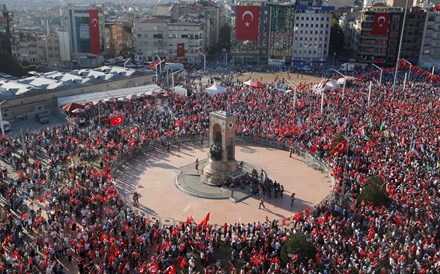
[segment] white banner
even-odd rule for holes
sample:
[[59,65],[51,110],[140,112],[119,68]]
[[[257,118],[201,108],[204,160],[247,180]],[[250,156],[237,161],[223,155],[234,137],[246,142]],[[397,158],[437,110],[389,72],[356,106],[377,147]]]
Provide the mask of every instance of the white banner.
[[89,25],[87,24],[81,24],[79,27],[80,35],[80,39],[89,39],[90,37]]

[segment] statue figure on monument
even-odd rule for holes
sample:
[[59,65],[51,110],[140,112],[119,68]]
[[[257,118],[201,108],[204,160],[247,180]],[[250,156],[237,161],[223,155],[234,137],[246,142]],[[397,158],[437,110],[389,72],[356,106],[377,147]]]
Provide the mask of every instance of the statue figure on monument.
[[227,180],[231,178],[237,178],[242,175],[242,173],[235,159],[235,149],[236,127],[237,118],[233,114],[223,111],[210,112],[210,125],[209,130],[210,134],[209,143],[209,157],[207,163],[203,168],[201,174],[201,179],[205,184],[220,186]]
[[210,151],[211,159],[215,160],[216,161],[221,161],[222,159],[223,150],[222,145],[222,137],[221,132],[216,132],[216,134],[213,142],[210,147]]

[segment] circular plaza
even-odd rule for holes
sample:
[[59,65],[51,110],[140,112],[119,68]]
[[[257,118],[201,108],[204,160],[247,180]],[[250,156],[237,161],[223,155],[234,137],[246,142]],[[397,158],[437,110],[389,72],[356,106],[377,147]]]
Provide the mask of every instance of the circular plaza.
[[[265,208],[259,209],[260,200],[258,195],[247,195],[240,193],[241,189],[237,187],[234,196],[239,199],[217,199],[216,193],[212,193],[212,198],[206,197],[201,198],[181,190],[176,182],[177,177],[184,171],[189,176],[198,177],[200,172],[195,169],[194,164],[197,158],[202,166],[208,155],[208,142],[201,144],[200,141],[183,143],[179,146],[172,145],[169,152],[163,147],[157,148],[150,152],[134,158],[119,168],[115,175],[116,186],[122,196],[130,203],[132,195],[135,191],[140,194],[138,210],[150,217],[155,217],[166,223],[184,222],[188,217],[192,217],[195,222],[199,222],[210,212],[210,224],[237,223],[251,223],[268,219],[281,219],[292,217],[296,212],[303,211],[318,204],[330,194],[332,187],[329,179],[325,173],[312,167],[302,158],[295,154],[289,157],[289,152],[283,150],[262,145],[238,140],[236,148],[236,160],[244,162],[248,165],[257,167],[264,170],[268,177],[284,187],[283,197],[279,198],[263,196]],[[292,207],[290,197],[293,192],[297,195]],[[214,188],[213,192],[222,192],[221,187]]]

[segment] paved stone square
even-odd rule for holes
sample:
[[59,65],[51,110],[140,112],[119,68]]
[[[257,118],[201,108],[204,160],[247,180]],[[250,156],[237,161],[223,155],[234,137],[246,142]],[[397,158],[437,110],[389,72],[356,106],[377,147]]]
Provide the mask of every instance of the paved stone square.
[[[200,222],[209,211],[210,213],[210,224],[217,224],[243,222],[265,221],[266,217],[272,220],[292,217],[296,212],[304,210],[317,204],[330,194],[332,187],[330,182],[325,173],[307,166],[303,159],[296,155],[289,159],[289,152],[273,148],[239,142],[236,148],[236,161],[243,161],[259,167],[265,170],[269,178],[283,185],[285,189],[283,198],[278,199],[265,197],[266,209],[258,209],[259,201],[257,197],[251,197],[239,203],[234,203],[227,199],[222,200],[199,198],[187,194],[178,189],[174,184],[180,168],[194,163],[196,159],[206,159],[208,151],[207,142],[202,145],[198,142],[182,144],[180,150],[175,146],[171,146],[171,153],[161,148],[133,159],[121,167],[115,175],[116,184],[121,194],[131,202],[132,193],[136,191],[141,194],[138,210],[150,216],[156,216],[166,223],[184,221],[188,216],[192,216],[196,222]],[[290,205],[290,196],[292,192],[296,192],[296,200],[292,208]]]

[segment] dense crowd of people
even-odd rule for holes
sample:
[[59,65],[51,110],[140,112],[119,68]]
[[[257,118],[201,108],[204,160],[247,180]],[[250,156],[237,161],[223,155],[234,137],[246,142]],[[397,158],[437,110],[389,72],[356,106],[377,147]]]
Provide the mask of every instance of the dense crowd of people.
[[[375,85],[368,105],[368,85],[361,81],[353,83],[342,96],[340,88],[325,92],[323,113],[320,109],[321,95],[311,91],[310,86],[302,85],[297,92],[296,104],[293,108],[294,94],[276,91],[274,81],[258,88],[237,85],[232,75],[221,77],[228,86],[228,92],[212,96],[202,92],[183,97],[169,92],[166,97],[142,97],[124,101],[95,102],[81,115],[89,120],[87,126],[79,129],[74,123],[24,132],[15,138],[7,137],[0,140],[2,147],[7,149],[1,156],[5,167],[0,179],[0,273],[62,273],[78,271],[85,273],[175,273],[182,269],[191,274],[203,269],[207,273],[377,273],[436,273],[440,270],[439,219],[440,117],[439,89],[425,82],[411,82],[404,93],[400,85],[393,92],[391,74],[385,74],[382,86]],[[328,164],[335,179],[334,199],[292,216],[293,225],[288,226],[283,222],[267,220],[248,224],[200,225],[191,218],[176,225],[164,225],[133,210],[124,198],[119,196],[113,183],[112,168],[120,158],[133,156],[144,148],[181,138],[198,137],[207,134],[210,112],[217,110],[232,111],[238,118],[237,133],[259,140],[267,139],[317,155]],[[280,253],[286,238],[295,233],[304,233],[316,248],[317,254],[306,263],[298,262],[295,253],[287,264],[280,263]],[[377,174],[384,180],[387,195],[392,200],[389,206],[376,206],[356,200],[368,178]],[[350,154],[328,153],[333,137],[341,132],[348,141]],[[119,115],[124,117],[124,125],[110,126],[107,119]],[[282,190],[282,186],[273,181],[268,188],[276,197]],[[226,246],[231,255],[226,259],[218,255]],[[98,166],[77,159],[98,160]],[[276,84],[284,84],[283,78]]]

